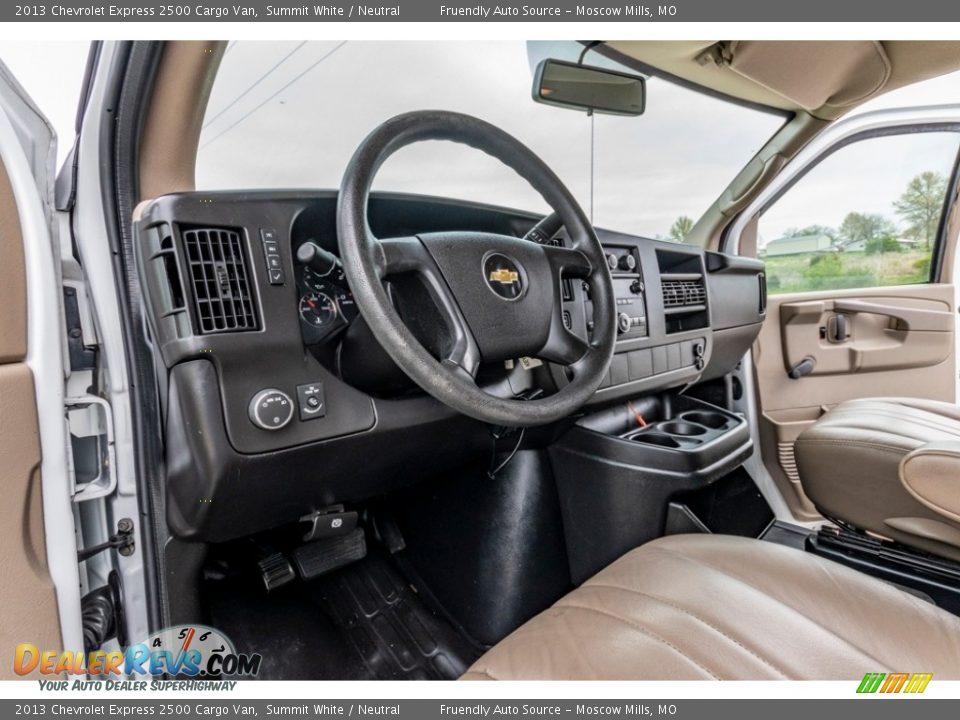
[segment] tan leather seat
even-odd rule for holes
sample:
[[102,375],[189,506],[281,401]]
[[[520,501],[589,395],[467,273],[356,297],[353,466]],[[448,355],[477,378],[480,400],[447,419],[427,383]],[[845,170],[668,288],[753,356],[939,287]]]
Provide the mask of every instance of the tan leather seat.
[[[923,454],[930,443],[941,450],[952,447],[960,455],[960,406],[932,401],[901,398],[875,398],[844,402],[833,409],[799,437],[794,448],[803,489],[821,512],[855,526],[952,559],[960,560],[960,460],[955,465],[927,462],[907,462],[906,471],[915,477],[904,477],[901,471],[906,457],[912,453]],[[944,512],[943,502],[925,497],[927,489],[938,495],[953,495],[956,513]],[[933,476],[938,466],[942,474],[941,478]]]
[[860,680],[866,672],[934,672],[934,679],[960,679],[960,619],[888,584],[801,551],[757,540],[725,536],[687,535],[659,539],[628,553],[492,648],[469,669],[463,679],[670,679],[807,679]]

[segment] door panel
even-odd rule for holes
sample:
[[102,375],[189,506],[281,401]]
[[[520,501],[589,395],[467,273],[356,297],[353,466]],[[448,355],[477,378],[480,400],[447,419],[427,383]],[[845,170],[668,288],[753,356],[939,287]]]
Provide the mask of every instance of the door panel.
[[[849,399],[883,396],[903,396],[946,401],[955,400],[956,367],[954,354],[956,309],[954,285],[932,284],[866,289],[839,290],[769,297],[768,317],[754,346],[753,354],[760,407],[761,437],[765,463],[799,517],[807,520],[818,515],[802,490],[792,450],[795,439],[832,406]],[[829,336],[830,319],[839,313],[847,314],[847,341],[834,343]],[[814,372],[793,380],[787,372],[805,357],[816,359]]]
[[[41,455],[33,376],[29,367],[23,362],[27,347],[25,269],[22,238],[17,207],[6,171],[0,161],[0,301],[4,310],[0,325],[0,492],[5,500],[0,506],[0,591],[0,650],[11,655],[17,644],[29,642],[44,650],[60,650],[61,636],[56,593],[47,568],[40,477]],[[15,679],[12,661],[0,664],[0,679]]]
[[781,303],[779,308],[782,333],[783,360],[788,371],[808,362],[810,376],[858,373],[925,367],[942,363],[953,351],[953,331],[954,317],[948,305],[939,301],[886,296],[866,299],[859,295],[855,298],[831,298]]

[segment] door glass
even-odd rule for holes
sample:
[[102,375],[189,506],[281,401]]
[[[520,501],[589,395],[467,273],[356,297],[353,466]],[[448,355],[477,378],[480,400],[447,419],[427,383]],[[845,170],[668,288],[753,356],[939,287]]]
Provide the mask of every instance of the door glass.
[[864,288],[929,282],[931,260],[944,207],[948,182],[960,148],[960,133],[945,131],[876,136],[857,141],[834,151],[787,190],[760,218],[758,230],[759,255],[766,261],[768,289],[772,294],[850,288]]

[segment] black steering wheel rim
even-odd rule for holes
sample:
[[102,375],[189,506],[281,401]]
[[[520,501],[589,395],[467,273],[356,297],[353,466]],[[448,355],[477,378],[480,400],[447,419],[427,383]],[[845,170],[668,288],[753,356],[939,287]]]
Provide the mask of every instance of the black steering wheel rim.
[[[337,215],[339,245],[346,275],[359,310],[379,343],[395,362],[423,390],[459,412],[489,423],[511,426],[529,426],[553,422],[574,413],[593,396],[608,371],[616,337],[614,294],[602,247],[586,215],[561,181],[532,151],[504,131],[475,117],[446,111],[418,111],[395,116],[371,132],[356,150],[345,172],[339,193]],[[434,248],[479,247],[488,242],[525,257],[529,265],[543,266],[533,247],[549,256],[552,279],[559,287],[560,273],[571,267],[590,283],[594,325],[592,342],[579,347],[563,326],[556,327],[560,313],[553,307],[549,337],[542,356],[551,359],[551,354],[569,361],[573,376],[571,382],[549,397],[528,401],[492,396],[473,383],[470,370],[475,370],[478,351],[470,346],[473,338],[461,338],[463,346],[455,351],[453,360],[436,360],[407,329],[382,283],[391,268],[415,264],[413,255],[434,266]],[[422,236],[399,240],[377,240],[367,223],[367,207],[373,179],[384,161],[402,147],[427,140],[448,140],[482,150],[514,170],[537,190],[561,219],[574,246],[565,250],[550,249],[521,239],[474,234],[466,244]],[[453,301],[449,317],[467,327],[462,309]],[[440,297],[450,297],[450,279],[435,282]],[[542,289],[530,287],[530,296]],[[507,313],[508,305],[497,306]],[[427,253],[419,250],[429,244]]]

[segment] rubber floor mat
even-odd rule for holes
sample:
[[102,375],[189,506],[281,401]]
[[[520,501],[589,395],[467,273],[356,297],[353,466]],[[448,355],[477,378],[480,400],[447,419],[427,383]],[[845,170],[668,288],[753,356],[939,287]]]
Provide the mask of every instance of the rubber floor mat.
[[444,618],[431,611],[388,558],[373,552],[361,561],[309,582],[295,582],[268,595],[250,574],[208,581],[205,596],[210,623],[231,638],[239,651],[263,655],[259,680],[281,680],[456,679],[484,650],[463,636]]
[[316,600],[326,611],[335,624],[342,629],[354,651],[374,677],[381,679],[457,679],[483,651],[461,635],[445,620],[432,612],[398,571],[385,558],[373,553],[365,559],[328,576],[311,581],[307,585]]

